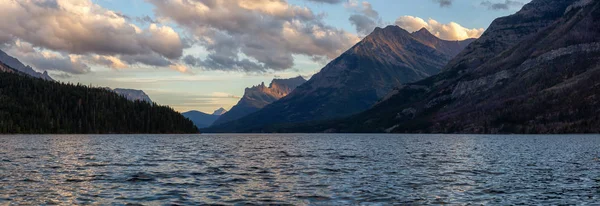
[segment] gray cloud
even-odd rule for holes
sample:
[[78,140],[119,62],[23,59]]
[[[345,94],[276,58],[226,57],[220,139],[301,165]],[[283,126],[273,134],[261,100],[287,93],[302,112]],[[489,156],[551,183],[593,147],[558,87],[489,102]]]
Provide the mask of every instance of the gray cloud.
[[17,58],[24,63],[30,65],[39,71],[44,71],[48,70],[55,71],[60,71],[72,74],[83,74],[91,72],[90,67],[82,60],[80,56],[44,50],[37,50],[30,44],[26,42],[16,41],[5,45],[3,48],[11,55]]
[[173,63],[167,59],[159,55],[155,54],[151,54],[149,55],[125,55],[120,58],[122,60],[129,64],[133,64],[140,63],[147,65],[159,67],[164,67],[172,65]]
[[[324,24],[320,15],[316,15],[308,8],[288,4],[286,0],[258,0],[250,1],[242,0],[212,1],[208,0],[192,1],[147,0],[155,6],[156,16],[160,19],[175,22],[196,38],[197,43],[211,53],[203,60],[193,61],[187,56],[183,59],[187,64],[211,70],[255,70],[259,71],[288,69],[294,66],[294,55],[303,55],[311,57],[325,57],[329,59],[334,58],[357,42],[358,38],[350,33]],[[320,1],[326,3],[334,3],[339,1]]]
[[139,23],[146,24],[144,23],[149,24],[156,24],[159,22],[157,21],[146,15],[147,16],[140,17],[136,17],[135,20]]
[[483,1],[481,4],[481,5],[486,7],[490,10],[507,10],[511,8],[512,7],[519,7],[524,5],[524,3],[523,2],[508,0],[503,1],[505,2],[495,3],[494,3],[490,1]]
[[226,69],[232,71],[253,72],[266,72],[267,68],[259,64],[246,59],[239,60],[239,59],[228,56],[219,56],[216,54],[209,54],[205,60],[189,55],[185,56],[183,59],[184,62],[190,66],[201,67],[212,70],[223,70],[223,68],[228,68]]
[[91,70],[89,66],[82,62],[69,56],[61,55],[50,57],[39,55],[32,55],[30,56],[25,56],[24,61],[28,62],[38,70],[46,70],[61,71],[72,74],[82,74],[89,73]]
[[375,21],[368,17],[364,15],[353,14],[349,19],[349,20],[353,26],[354,25],[358,33],[364,35],[368,34],[374,30],[377,25]]
[[432,1],[440,5],[440,7],[450,7],[452,5],[453,1],[454,0],[434,0]]
[[383,25],[383,23],[377,11],[373,9],[371,4],[367,1],[359,2],[356,0],[350,0],[344,5],[350,10],[355,13],[349,17],[349,21],[355,28],[358,34],[362,36],[365,36],[369,34],[378,26]]

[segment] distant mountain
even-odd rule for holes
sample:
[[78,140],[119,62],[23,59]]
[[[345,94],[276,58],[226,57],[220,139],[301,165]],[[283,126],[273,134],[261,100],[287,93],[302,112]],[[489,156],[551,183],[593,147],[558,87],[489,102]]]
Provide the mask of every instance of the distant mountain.
[[218,108],[220,109],[215,110],[212,115],[219,116],[220,116],[228,112],[227,110],[223,108]]
[[43,73],[37,72],[32,68],[30,66],[26,66],[17,59],[5,53],[4,51],[0,50],[0,62],[1,62],[14,69],[30,76],[46,80],[54,81],[53,80],[49,75],[45,70]]
[[304,78],[300,76],[289,79],[274,79],[267,88],[264,83],[250,88],[246,88],[244,95],[240,101],[228,112],[222,115],[213,125],[218,125],[239,119],[257,111],[274,102],[286,96],[297,87],[306,82]]
[[[198,129],[193,123],[168,107],[142,102],[133,102],[104,88],[98,88],[54,82],[19,74],[14,72],[0,72],[0,134],[120,134],[143,133],[197,133]],[[0,63],[0,71],[12,71],[5,65]]]
[[128,89],[119,88],[112,90],[116,93],[126,98],[131,101],[142,101],[150,103],[152,103],[152,101],[150,98],[144,91],[140,90]]
[[182,115],[190,120],[199,128],[205,128],[210,126],[222,115],[220,114],[225,114],[229,112],[223,108],[221,108],[214,111],[213,114],[208,114],[203,112],[197,111],[190,111],[183,113],[182,114]]
[[259,131],[269,125],[327,119],[343,117],[363,111],[369,108],[395,88],[405,83],[414,82],[438,73],[443,67],[449,61],[472,40],[462,42],[441,40],[424,30],[412,34],[397,26],[389,26],[385,28],[377,28],[369,35],[356,45],[331,62],[304,84],[300,86],[287,96],[267,106],[261,110],[238,120],[209,129],[209,131],[230,132]]
[[533,0],[516,14],[495,20],[483,36],[472,44],[447,65],[443,73],[402,87],[387,99],[369,110],[344,120],[283,126],[272,131],[289,132],[306,131],[321,132],[389,132],[414,133],[600,133],[600,99],[598,95],[600,91],[600,1],[590,0]]

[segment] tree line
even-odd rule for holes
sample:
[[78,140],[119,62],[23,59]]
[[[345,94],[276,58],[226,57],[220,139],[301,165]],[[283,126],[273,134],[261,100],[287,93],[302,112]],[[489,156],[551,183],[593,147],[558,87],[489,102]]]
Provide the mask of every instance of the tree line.
[[169,107],[141,101],[130,101],[110,90],[77,84],[53,82],[13,73],[0,72],[0,133],[7,134],[122,134],[145,133],[161,134],[170,133],[197,133],[198,129],[191,121]]

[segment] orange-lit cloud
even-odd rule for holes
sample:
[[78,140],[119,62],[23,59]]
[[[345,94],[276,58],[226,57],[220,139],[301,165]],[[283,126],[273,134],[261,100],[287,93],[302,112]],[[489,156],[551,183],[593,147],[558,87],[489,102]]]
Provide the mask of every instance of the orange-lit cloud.
[[433,19],[429,19],[428,22],[421,18],[412,16],[403,16],[398,18],[395,22],[396,25],[411,32],[417,31],[423,28],[427,29],[433,34],[442,39],[449,40],[462,40],[470,38],[477,38],[481,36],[485,30],[484,28],[471,28],[473,29],[466,28],[457,23],[452,22],[445,24],[439,22]]

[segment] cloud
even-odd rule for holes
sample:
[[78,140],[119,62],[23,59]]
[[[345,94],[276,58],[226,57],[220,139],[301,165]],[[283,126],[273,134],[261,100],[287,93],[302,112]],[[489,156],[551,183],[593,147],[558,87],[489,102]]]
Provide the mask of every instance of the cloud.
[[337,4],[340,3],[344,0],[308,0],[306,1],[320,3]]
[[[161,0],[146,0],[155,6],[155,14],[161,22],[168,21],[176,23],[195,37],[195,42],[206,49],[210,53],[206,57],[192,56],[185,56],[183,61],[189,65],[208,70],[224,70],[247,71],[279,71],[292,68],[294,64],[294,55],[303,55],[315,58],[323,57],[333,59],[359,41],[358,37],[343,30],[326,25],[322,20],[322,16],[315,14],[308,8],[288,4],[286,0],[237,0],[215,1]],[[319,1],[325,3],[335,3],[339,1]]]
[[174,70],[178,71],[182,73],[189,73],[191,72],[187,66],[182,64],[173,64],[168,67]]
[[91,70],[89,66],[81,61],[77,55],[70,55],[58,54],[51,52],[46,51],[39,53],[31,53],[32,55],[25,56],[25,60],[31,64],[38,69],[44,70],[48,70],[61,71],[72,74],[82,74],[89,73]]
[[34,48],[30,43],[19,41],[21,40],[17,40],[11,43],[5,48],[6,52],[19,57],[20,60],[29,64],[39,70],[46,71],[44,70],[60,71],[72,74],[82,74],[89,73],[91,70],[89,66],[83,61],[79,55],[71,55],[63,53],[55,52],[48,50],[42,50]]
[[187,64],[191,66],[200,67],[211,70],[222,70],[222,68],[227,68],[231,71],[254,72],[267,72],[268,68],[265,67],[258,63],[251,61],[247,59],[240,59],[236,57],[220,55],[216,53],[208,55],[205,60],[189,55],[183,58],[183,61]]
[[524,5],[524,3],[523,2],[508,0],[503,1],[505,2],[495,3],[494,3],[490,1],[485,1],[481,2],[481,5],[486,7],[490,10],[507,10],[513,7],[520,7]]
[[369,2],[365,1],[359,3],[357,0],[349,0],[345,5],[345,7],[355,13],[349,17],[349,21],[355,28],[358,34],[362,36],[365,36],[369,34],[378,26],[383,24],[378,12],[372,8],[372,6]]
[[114,69],[124,69],[129,67],[129,65],[120,59],[113,56],[108,56],[94,55],[89,57],[88,61],[99,65],[103,65]]
[[[177,61],[183,54],[184,44],[179,34],[170,27],[154,23],[150,23],[148,27],[143,29],[130,22],[132,18],[117,12],[105,9],[88,0],[1,0],[0,4],[3,8],[0,17],[7,21],[0,21],[0,43],[8,43],[16,41],[27,42],[40,51],[55,54],[51,56],[45,55],[36,55],[41,58],[34,58],[30,55],[16,57],[26,59],[32,64],[38,64],[37,69],[44,69],[43,63],[49,63],[54,71],[59,66],[67,66],[66,62],[72,61],[73,69],[62,69],[75,74],[89,70],[89,67],[83,67],[84,62],[93,63],[101,62],[114,68],[121,68],[128,66],[124,62],[131,64],[145,64],[149,61],[131,61],[136,59],[145,60],[158,57],[169,60],[167,65],[176,64],[170,62]],[[52,62],[42,61],[42,57]],[[151,18],[142,18],[149,22]],[[71,54],[78,57],[76,61]]]
[[470,38],[479,38],[483,33],[486,30],[482,28],[474,28],[472,29],[466,28],[457,23],[452,22],[445,24],[440,23],[436,20],[430,19],[427,21],[421,18],[412,16],[400,16],[394,23],[407,31],[412,32],[425,28],[429,30],[433,34],[438,37],[442,39],[449,40],[462,40]]
[[349,0],[346,4],[345,2],[345,7],[352,10],[356,12],[372,18],[379,18],[379,13],[375,10],[372,8],[372,4],[366,1],[360,2],[357,0]]
[[228,98],[239,99],[242,97],[231,94],[222,92],[214,92],[210,95],[213,97],[222,98]]
[[440,7],[450,7],[452,5],[453,1],[454,0],[434,0],[432,1],[440,5]]
[[377,25],[377,24],[373,19],[368,17],[364,15],[354,14],[349,19],[350,23],[355,26],[357,32],[362,35],[366,35],[372,32]]

